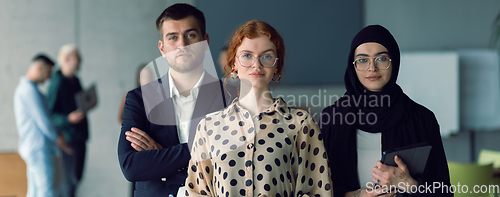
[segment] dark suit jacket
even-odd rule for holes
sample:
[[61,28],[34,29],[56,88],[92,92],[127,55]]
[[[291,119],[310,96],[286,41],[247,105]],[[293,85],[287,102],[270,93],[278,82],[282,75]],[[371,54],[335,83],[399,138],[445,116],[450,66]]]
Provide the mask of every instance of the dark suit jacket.
[[[126,179],[135,183],[134,196],[139,197],[147,196],[151,197],[162,196],[176,196],[179,187],[184,185],[187,174],[187,168],[190,157],[190,149],[187,144],[192,144],[198,122],[208,113],[214,112],[223,109],[232,98],[226,93],[229,91],[233,97],[237,94],[234,87],[226,88],[222,88],[222,82],[205,72],[205,76],[199,91],[192,118],[188,143],[179,143],[179,139],[176,124],[173,101],[169,93],[168,74],[158,80],[128,92],[124,108],[122,125],[118,148],[118,156],[121,169]],[[156,141],[163,146],[163,149],[150,150],[138,152],[131,147],[130,142],[126,140],[125,132],[130,131],[131,127],[135,127],[144,131]]]

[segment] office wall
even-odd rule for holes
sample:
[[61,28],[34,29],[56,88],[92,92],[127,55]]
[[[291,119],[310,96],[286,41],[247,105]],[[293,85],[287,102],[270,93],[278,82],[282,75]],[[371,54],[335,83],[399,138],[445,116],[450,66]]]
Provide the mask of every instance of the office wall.
[[[46,52],[55,59],[55,55],[59,47],[63,44],[69,42],[74,42],[74,28],[73,24],[74,18],[73,13],[74,1],[60,1],[57,6],[40,2],[26,1],[0,1],[0,44],[0,81],[0,85],[2,92],[0,99],[0,123],[3,128],[1,132],[2,136],[0,146],[0,150],[17,150],[17,134],[13,110],[13,93],[21,75],[24,75],[28,67],[30,60],[37,52],[42,51]],[[60,9],[62,8],[73,8],[71,9]]]
[[[83,86],[87,87],[92,83],[96,83],[99,102],[98,107],[88,114],[90,126],[90,138],[88,142],[87,157],[83,180],[78,192],[79,196],[97,197],[102,196],[128,196],[130,185],[124,178],[119,167],[117,156],[117,144],[120,128],[118,121],[119,105],[126,91],[134,87],[136,79],[136,69],[140,64],[150,62],[160,55],[157,47],[158,43],[158,37],[155,25],[156,18],[167,7],[177,1],[171,0],[151,0],[147,1],[125,0],[109,0],[105,1],[95,0],[48,0],[44,1],[22,0],[1,0],[0,5],[0,91],[0,123],[2,127],[0,141],[0,152],[8,152],[17,150],[18,139],[13,110],[13,94],[20,77],[25,74],[31,59],[37,52],[45,52],[55,60],[59,48],[66,43],[76,43],[80,49],[83,60],[79,74]],[[42,85],[42,89],[46,87],[49,82]],[[191,0],[184,1],[194,3]]]
[[[418,103],[432,110],[440,126],[441,137],[445,138],[457,133],[460,129],[459,86],[459,55],[457,52],[441,51],[426,51],[424,52],[410,52],[401,54],[401,65],[398,76],[397,82],[408,96]],[[441,77],[444,75],[446,76],[446,81]]]
[[394,34],[402,51],[415,50],[449,50],[469,48],[484,48],[488,47],[493,22],[500,9],[500,1],[494,0],[482,0],[478,1],[460,0],[422,0],[416,1],[402,0],[378,0],[376,1],[364,0],[364,25],[375,24],[380,24],[386,27]]
[[286,46],[286,53],[283,77],[281,83],[283,85],[305,85],[342,84],[350,45],[350,40],[362,27],[362,0],[355,0],[343,1],[339,0],[331,1],[322,0],[314,1],[292,0],[275,0],[271,1],[257,0],[251,2],[226,0],[212,1],[201,1],[196,4],[205,14],[207,22],[207,31],[210,36],[210,47],[214,58],[218,58],[218,54],[221,48],[233,35],[236,29],[249,20],[262,20],[273,26],[283,38]]

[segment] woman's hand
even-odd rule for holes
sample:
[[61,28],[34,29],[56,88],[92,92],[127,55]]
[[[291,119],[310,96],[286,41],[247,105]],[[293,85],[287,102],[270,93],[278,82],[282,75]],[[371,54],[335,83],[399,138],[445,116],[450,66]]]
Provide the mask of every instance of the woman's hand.
[[391,197],[396,195],[396,190],[391,191],[387,191],[387,190],[383,188],[379,188],[375,189],[375,185],[374,184],[370,184],[366,186],[355,191],[346,193],[345,197],[351,197],[349,196],[358,197]]
[[378,183],[380,186],[392,189],[393,188],[397,188],[407,193],[410,193],[409,189],[413,186],[418,186],[418,182],[410,176],[408,169],[404,162],[396,155],[394,158],[397,167],[389,166],[381,163],[381,161],[377,161],[377,165],[372,169],[373,182]]
[[67,118],[69,123],[72,124],[79,124],[86,116],[86,114],[80,110],[76,109],[78,110],[75,110],[68,114]]

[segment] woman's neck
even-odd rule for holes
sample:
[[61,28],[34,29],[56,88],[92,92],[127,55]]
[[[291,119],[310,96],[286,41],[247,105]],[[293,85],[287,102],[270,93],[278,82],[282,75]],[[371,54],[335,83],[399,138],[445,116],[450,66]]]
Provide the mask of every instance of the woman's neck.
[[75,75],[76,74],[72,72],[67,70],[61,69],[61,73],[62,73],[64,77],[72,79],[70,78],[73,78]]
[[260,88],[253,87],[250,85],[245,84],[241,81],[240,90],[240,96],[238,101],[241,106],[249,111],[252,116],[253,116],[260,113],[260,112],[264,112],[266,110],[273,104],[274,100],[270,91],[270,87],[269,86]]

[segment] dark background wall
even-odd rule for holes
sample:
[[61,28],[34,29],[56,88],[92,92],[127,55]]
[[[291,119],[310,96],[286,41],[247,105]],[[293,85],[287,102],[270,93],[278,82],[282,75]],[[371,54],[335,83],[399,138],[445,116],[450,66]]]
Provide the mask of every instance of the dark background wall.
[[[245,23],[250,20],[262,20],[273,26],[284,39],[286,48],[285,70],[281,84],[288,85],[302,85],[343,83],[343,77],[347,60],[348,51],[352,37],[363,27],[362,20],[362,0],[336,1],[319,0],[315,1],[298,1],[276,0],[270,1],[258,0],[250,2],[225,0],[211,1],[197,1],[197,7],[204,12],[207,22],[207,31],[210,37],[210,49],[216,62],[218,55],[222,46],[229,41],[235,30]],[[222,73],[219,69],[219,77]]]

